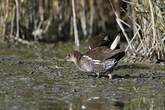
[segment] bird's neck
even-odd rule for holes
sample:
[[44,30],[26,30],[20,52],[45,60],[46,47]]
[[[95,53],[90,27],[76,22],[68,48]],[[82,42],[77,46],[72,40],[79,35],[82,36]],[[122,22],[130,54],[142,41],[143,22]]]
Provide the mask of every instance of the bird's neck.
[[74,52],[75,60],[74,62],[77,67],[81,70],[80,61],[83,55],[84,54],[82,54],[78,51],[76,51]]
[[77,61],[78,63],[83,55],[78,51],[74,51],[74,55],[76,59],[76,63]]

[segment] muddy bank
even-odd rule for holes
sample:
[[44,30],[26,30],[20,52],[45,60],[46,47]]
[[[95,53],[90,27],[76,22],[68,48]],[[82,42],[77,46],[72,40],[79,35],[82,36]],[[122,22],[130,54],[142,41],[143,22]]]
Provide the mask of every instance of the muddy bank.
[[[32,46],[13,45],[9,46],[10,45],[1,46],[0,57],[0,110],[34,110],[38,109],[45,110],[49,109],[62,110],[66,110],[70,109],[75,110],[107,110],[111,109],[113,110],[128,109],[132,110],[145,109],[158,109],[162,110],[165,109],[165,67],[157,65],[128,64],[121,62],[115,69],[113,73],[113,79],[109,80],[106,78],[97,78],[89,76],[85,73],[78,70],[75,65],[69,62],[65,62],[63,58],[65,54],[73,49],[72,44],[45,45],[36,44]],[[81,49],[82,51],[85,49]]]

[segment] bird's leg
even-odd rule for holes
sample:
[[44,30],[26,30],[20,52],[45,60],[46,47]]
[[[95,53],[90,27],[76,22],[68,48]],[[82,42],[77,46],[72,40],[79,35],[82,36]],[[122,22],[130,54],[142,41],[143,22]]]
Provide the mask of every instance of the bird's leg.
[[110,79],[111,81],[112,77],[112,74],[109,73],[108,75],[108,79]]
[[112,69],[108,70],[111,74],[113,72],[113,68],[110,68]]
[[106,75],[107,78],[111,80],[112,78],[112,74],[111,73],[113,72],[113,68],[109,69],[108,71],[104,72],[104,76],[105,74],[104,78]]
[[112,79],[112,74],[107,72],[103,72],[105,73],[100,74],[100,77],[104,77],[110,79]]
[[100,77],[100,73],[97,72],[96,75],[97,79],[98,78]]

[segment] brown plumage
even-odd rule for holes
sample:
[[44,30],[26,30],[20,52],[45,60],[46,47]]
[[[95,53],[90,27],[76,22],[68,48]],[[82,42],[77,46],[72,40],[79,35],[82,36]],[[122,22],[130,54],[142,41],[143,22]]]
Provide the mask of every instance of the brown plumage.
[[125,53],[124,51],[120,49],[112,50],[111,49],[104,46],[101,47],[97,47],[88,51],[89,52],[84,53],[84,55],[86,55],[92,58],[92,59],[104,61],[111,58],[115,58],[118,62],[122,57],[123,55],[124,57]]
[[[105,72],[113,70],[113,67],[116,66],[116,65],[121,58],[125,55],[125,51],[124,51],[120,49],[116,49],[116,47],[120,39],[120,35],[119,37],[118,35],[112,44],[110,48],[109,48],[105,46],[97,47],[93,49],[91,49],[83,54],[77,51],[73,51],[73,52],[67,55],[65,59],[68,61],[74,62],[77,67],[82,71],[87,72],[93,72],[97,74],[99,77],[99,73],[107,73]],[[111,77],[110,73],[109,76],[110,77]]]
[[[79,53],[81,52],[75,51],[74,52],[69,54],[66,56],[66,60],[69,61],[74,62],[77,67],[82,71],[87,72],[93,72],[97,74],[98,77],[100,73],[103,74],[107,72],[108,71],[112,71],[114,67],[115,66],[116,66],[118,62],[125,54],[125,52],[124,51],[120,49],[114,50],[112,50],[106,47],[97,47],[97,48],[90,50],[87,52],[83,54]],[[111,74],[109,74],[108,75],[111,79]]]

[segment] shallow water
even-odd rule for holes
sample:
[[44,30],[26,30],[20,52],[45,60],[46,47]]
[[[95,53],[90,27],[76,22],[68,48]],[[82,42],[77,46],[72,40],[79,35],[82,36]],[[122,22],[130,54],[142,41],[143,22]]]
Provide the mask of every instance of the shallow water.
[[165,110],[165,67],[157,65],[148,65],[132,64],[120,63],[115,69],[113,73],[113,79],[111,80],[104,78],[97,78],[89,76],[85,73],[79,71],[75,66],[75,65],[69,62],[65,62],[63,58],[65,54],[73,49],[71,44],[59,44],[55,45],[35,44],[31,46],[19,45],[20,44],[14,45],[1,44],[0,59],[0,110],[124,110]]

